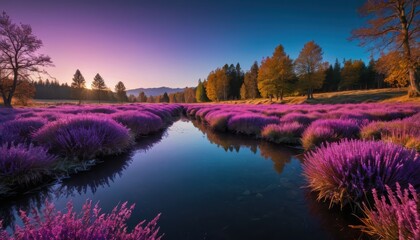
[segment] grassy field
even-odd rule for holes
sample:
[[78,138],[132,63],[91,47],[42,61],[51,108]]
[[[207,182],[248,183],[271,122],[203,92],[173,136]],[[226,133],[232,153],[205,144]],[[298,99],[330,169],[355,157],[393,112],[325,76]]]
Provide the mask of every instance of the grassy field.
[[243,103],[252,104],[271,104],[275,103],[298,104],[304,103],[315,104],[329,104],[352,103],[386,102],[415,102],[420,103],[420,98],[408,98],[407,93],[407,89],[403,88],[397,89],[393,89],[387,88],[389,89],[361,90],[343,91],[339,92],[325,93],[318,93],[314,94],[314,99],[307,100],[306,96],[297,96],[285,97],[283,101],[276,101],[274,98],[272,102],[266,98],[262,98],[250,100],[245,100],[227,101],[223,103],[239,104]]
[[[386,103],[397,102],[407,102],[420,103],[420,98],[408,98],[406,88],[401,88],[397,89],[393,88],[388,88],[386,89],[364,90],[357,90],[326,93],[318,93],[314,94],[314,99],[307,100],[306,96],[295,96],[285,97],[283,101],[276,101],[275,97],[271,102],[268,98],[262,98],[247,100],[242,100],[224,101],[221,103],[240,104],[274,104],[278,103],[289,104],[300,104],[304,103],[313,104],[330,104],[351,103],[388,102]],[[70,104],[78,104],[78,100],[64,100],[32,99],[28,105],[30,107],[55,105]],[[93,100],[86,101],[83,101],[83,104],[98,104],[98,102]],[[104,104],[119,104],[116,102],[100,102]],[[15,106],[20,106],[15,100],[13,104]],[[3,104],[0,98],[0,106]]]

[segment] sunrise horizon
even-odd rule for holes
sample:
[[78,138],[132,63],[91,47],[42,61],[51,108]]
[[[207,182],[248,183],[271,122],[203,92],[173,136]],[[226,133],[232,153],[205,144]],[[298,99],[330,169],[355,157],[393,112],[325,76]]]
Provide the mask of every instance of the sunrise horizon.
[[[324,60],[333,64],[337,58],[340,63],[347,59],[369,61],[370,53],[365,49],[358,46],[358,41],[348,41],[354,26],[361,25],[362,21],[357,11],[364,1],[328,1],[321,5],[305,1],[291,3],[287,1],[274,2],[266,1],[255,3],[246,0],[240,4],[233,1],[216,1],[212,3],[197,3],[190,1],[183,1],[176,3],[169,1],[125,1],[123,5],[111,2],[92,2],[75,1],[71,3],[57,3],[47,0],[35,2],[18,0],[4,2],[0,10],[4,11],[13,18],[15,22],[31,25],[34,33],[40,37],[45,45],[39,51],[50,56],[55,66],[47,69],[51,76],[60,82],[70,84],[75,71],[79,69],[90,86],[94,76],[99,72],[111,90],[118,81],[122,81],[128,89],[162,87],[176,88],[195,87],[199,79],[205,80],[211,71],[226,64],[240,64],[244,71],[248,71],[255,60],[259,63],[265,57],[271,56],[276,46],[283,45],[286,52],[292,59],[296,58],[305,43],[314,40],[323,48]],[[300,9],[301,3],[310,7]]]

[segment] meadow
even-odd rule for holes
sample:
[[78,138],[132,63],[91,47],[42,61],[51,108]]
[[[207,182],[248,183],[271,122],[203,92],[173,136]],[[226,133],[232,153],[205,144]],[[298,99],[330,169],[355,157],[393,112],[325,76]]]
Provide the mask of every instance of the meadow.
[[[0,198],[8,198],[22,194],[43,184],[86,171],[106,158],[111,162],[113,157],[130,151],[134,145],[163,132],[183,115],[194,122],[197,128],[204,127],[216,132],[258,139],[282,146],[291,146],[303,154],[303,175],[307,188],[316,194],[318,200],[327,202],[331,208],[337,206],[344,211],[349,210],[360,218],[360,224],[354,227],[373,236],[386,239],[418,239],[420,235],[419,195],[420,187],[420,105],[413,103],[363,103],[359,104],[308,104],[288,105],[280,104],[264,105],[242,104],[171,104],[67,105],[30,108],[0,109]],[[19,214],[25,225],[16,229],[10,237],[8,232],[0,233],[2,239],[24,239],[45,234],[54,237],[81,237],[85,239],[95,239],[99,237],[115,237],[121,239],[157,239],[161,235],[157,226],[158,216],[148,223],[140,222],[131,232],[127,232],[125,222],[130,217],[134,206],[129,206],[125,203],[117,207],[110,213],[103,216],[98,205],[94,206],[87,200],[80,215],[75,213],[70,202],[67,213],[58,212],[52,203],[47,202],[43,211],[30,214],[23,211]],[[85,231],[78,231],[82,225]],[[46,218],[42,221],[40,214]],[[86,231],[92,234],[83,235]]]

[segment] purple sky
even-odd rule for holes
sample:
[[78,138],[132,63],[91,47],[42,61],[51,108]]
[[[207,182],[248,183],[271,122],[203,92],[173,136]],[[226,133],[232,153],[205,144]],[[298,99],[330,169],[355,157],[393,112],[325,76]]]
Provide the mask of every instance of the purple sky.
[[30,24],[35,34],[45,43],[40,52],[50,55],[56,67],[47,69],[49,73],[61,82],[70,82],[76,69],[80,69],[89,86],[95,74],[100,73],[111,90],[118,81],[123,81],[128,89],[140,87],[157,87],[161,86],[176,87],[196,86],[198,78],[206,78],[210,71],[227,63],[240,63],[243,69],[247,71],[255,60],[261,61],[262,57],[271,55],[276,45],[283,44],[287,53],[295,59],[306,41],[314,40],[323,48],[325,60],[331,62],[346,59],[359,59],[368,60],[369,54],[366,50],[357,46],[357,42],[349,42],[350,31],[363,23],[356,10],[364,3],[360,0],[351,1],[341,0],[315,1],[311,0],[299,1],[248,1],[219,0],[209,1],[187,0],[172,1],[164,0],[147,1],[77,0],[66,1],[48,0],[3,0],[0,9],[6,11],[14,21]]

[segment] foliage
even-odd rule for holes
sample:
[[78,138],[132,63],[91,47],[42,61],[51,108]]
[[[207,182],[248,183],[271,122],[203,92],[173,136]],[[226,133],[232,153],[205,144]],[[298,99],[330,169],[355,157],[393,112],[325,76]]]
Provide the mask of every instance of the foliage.
[[103,78],[97,73],[95,76],[91,86],[92,88],[92,90],[96,91],[98,95],[98,100],[100,104],[101,95],[101,92],[106,89],[106,85]]
[[143,135],[146,135],[160,131],[164,126],[162,119],[158,116],[152,113],[148,112],[128,111],[123,111],[125,112],[120,112],[113,115],[113,119],[130,129],[133,134],[137,138]]
[[77,69],[73,77],[72,81],[71,86],[74,90],[78,100],[79,100],[79,105],[80,105],[82,100],[83,94],[83,90],[84,90],[86,86],[85,87],[86,82],[84,78],[79,69]]
[[294,78],[293,62],[285,52],[283,46],[279,45],[275,50],[272,56],[264,59],[261,64],[258,74],[258,88],[262,95],[266,97],[270,96],[275,96],[278,98],[283,99],[284,92],[288,91],[292,82]]
[[116,84],[115,89],[115,90],[118,100],[121,102],[126,102],[128,99],[126,93],[126,88],[124,84],[122,84],[124,83],[120,81]]
[[26,24],[17,24],[13,23],[8,15],[4,11],[0,18],[0,62],[2,63],[2,67],[1,71],[7,71],[6,76],[12,76],[12,84],[2,84],[3,81],[0,82],[0,93],[2,96],[5,106],[11,107],[12,102],[19,80],[26,79],[31,72],[36,72],[40,73],[43,72],[42,67],[53,65],[50,57],[42,54],[38,54],[37,52],[43,45],[42,41],[33,34],[31,26]]
[[0,126],[0,142],[26,143],[30,142],[32,138],[32,134],[43,126],[46,122],[43,118],[33,117],[31,118],[24,118],[12,120],[5,123]]
[[228,79],[225,70],[223,69],[218,68],[210,73],[207,78],[207,84],[206,93],[208,97],[211,101],[214,101],[227,100],[227,96],[229,89]]
[[367,204],[363,204],[363,210],[366,216],[367,217],[360,219],[365,226],[357,226],[363,231],[373,236],[383,239],[389,239],[412,240],[420,239],[420,219],[419,208],[420,204],[417,193],[413,186],[409,184],[408,189],[401,190],[400,184],[396,183],[396,189],[394,192],[389,186],[385,185],[387,196],[378,197],[376,189],[372,189],[372,193],[374,201],[374,208],[370,208]]
[[43,177],[51,174],[52,167],[56,163],[57,159],[55,156],[49,154],[46,148],[29,145],[28,146],[21,144],[5,143],[0,146],[0,179],[2,184],[15,185],[31,185],[42,180]]
[[103,118],[99,116],[75,116],[48,123],[33,135],[34,141],[46,147],[52,152],[56,153],[64,157],[71,158],[76,158],[80,160],[85,160],[94,158],[99,155],[107,155],[121,153],[131,146],[132,140],[127,129],[113,120],[107,118]]
[[32,209],[32,216],[27,214],[27,212],[20,210],[20,217],[24,225],[18,226],[11,236],[0,229],[0,237],[5,240],[42,239],[64,240],[79,239],[89,240],[100,239],[142,240],[157,240],[161,239],[157,225],[160,214],[148,223],[144,221],[139,222],[131,232],[127,232],[127,222],[131,216],[135,205],[127,206],[127,202],[115,207],[110,214],[102,213],[98,204],[92,207],[92,201],[87,200],[83,206],[80,214],[77,214],[74,210],[72,202],[67,202],[67,212],[58,211],[52,203],[46,201],[45,206],[41,214],[36,208]]
[[375,188],[380,194],[385,192],[385,184],[395,190],[396,182],[407,188],[409,183],[415,186],[416,190],[420,190],[420,179],[419,175],[420,163],[420,156],[413,150],[409,150],[398,145],[388,143],[371,141],[349,140],[344,140],[334,143],[327,143],[316,149],[305,154],[304,169],[304,175],[308,181],[308,186],[314,191],[318,193],[318,199],[329,200],[331,204],[340,204],[343,206],[349,203],[360,203],[364,200],[369,199],[369,195]]
[[243,96],[241,94],[241,98],[244,97],[244,99],[254,99],[260,97],[260,94],[258,88],[258,80],[259,67],[257,62],[254,62],[249,71],[245,73],[244,78],[244,82],[242,86],[244,87],[244,90],[240,89],[245,93]]
[[204,85],[201,80],[201,78],[198,83],[198,85],[196,91],[196,98],[197,102],[207,102],[208,100],[206,93],[206,91]]
[[321,119],[312,123],[305,131],[302,136],[302,144],[305,150],[309,150],[321,145],[324,142],[333,142],[338,141],[345,138],[352,139],[358,138],[360,129],[357,123],[351,120],[331,119]]
[[295,144],[299,144],[301,135],[303,133],[304,129],[304,125],[301,124],[297,122],[289,122],[291,123],[275,124],[271,124],[264,127],[261,133],[262,138],[272,142],[278,143]]
[[313,41],[311,41],[305,44],[298,57],[295,61],[295,70],[297,74],[299,81],[300,88],[305,91],[307,91],[307,95],[308,99],[313,98],[313,90],[317,89],[322,87],[322,84],[325,78],[325,71],[328,67],[326,63],[323,62],[323,53],[321,47]]
[[361,14],[369,18],[365,26],[353,31],[353,38],[357,38],[361,41],[361,45],[368,45],[373,43],[372,49],[389,54],[382,61],[389,67],[386,71],[388,76],[388,81],[397,81],[399,84],[408,73],[409,85],[409,96],[416,96],[420,95],[420,79],[416,71],[419,66],[418,44],[419,31],[420,23],[419,19],[420,13],[418,10],[418,0],[396,1],[379,0],[377,1],[366,1],[360,10]]
[[276,117],[269,117],[257,114],[247,113],[244,113],[240,114],[236,114],[229,119],[228,124],[228,129],[233,132],[245,134],[250,135],[255,135],[259,136],[261,134],[261,130],[267,125],[270,124],[279,123],[279,119]]
[[366,68],[365,63],[361,60],[348,60],[344,62],[344,64],[343,68],[341,72],[341,80],[339,84],[339,89],[342,90],[357,89],[361,85],[361,81]]

